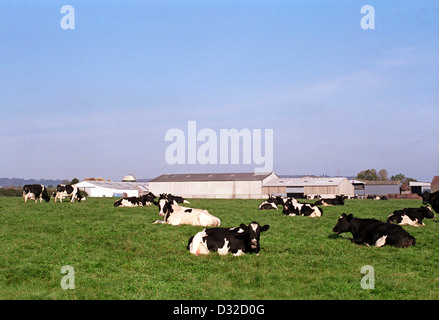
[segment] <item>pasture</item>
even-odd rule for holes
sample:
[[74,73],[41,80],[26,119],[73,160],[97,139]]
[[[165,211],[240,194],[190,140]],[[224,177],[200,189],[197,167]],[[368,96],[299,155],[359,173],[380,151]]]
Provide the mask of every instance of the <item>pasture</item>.
[[[49,203],[23,202],[22,198],[0,198],[0,299],[239,299],[439,299],[439,219],[425,221],[425,227],[403,227],[416,238],[416,246],[402,249],[390,247],[377,248],[355,245],[348,240],[351,233],[336,235],[331,231],[342,212],[353,213],[355,217],[370,217],[385,221],[392,210],[421,206],[421,200],[346,200],[344,206],[324,207],[323,217],[317,218],[283,216],[281,210],[257,211],[260,200],[237,200],[189,199],[191,207],[205,209],[221,219],[221,227],[232,227],[255,220],[261,224],[270,224],[270,229],[261,235],[261,255],[223,256],[216,254],[195,257],[186,250],[188,239],[203,228],[190,226],[173,226],[151,224],[159,218],[157,206],[131,208],[113,208],[114,198],[89,198],[83,203],[53,203],[53,197]],[[75,271],[75,290],[63,290],[59,284],[63,276],[60,271],[63,265],[72,265]],[[360,272],[363,265],[373,266],[375,273],[375,289],[367,290],[361,288],[360,281],[365,275]]]

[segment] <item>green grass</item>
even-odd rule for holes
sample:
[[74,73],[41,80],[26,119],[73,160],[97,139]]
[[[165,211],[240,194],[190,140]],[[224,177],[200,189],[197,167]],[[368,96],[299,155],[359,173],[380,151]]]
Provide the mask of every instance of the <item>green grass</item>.
[[[373,217],[384,221],[393,210],[406,207],[419,207],[419,200],[347,200],[345,206],[325,207],[321,218],[283,216],[281,211],[257,211],[260,200],[226,200],[190,199],[192,207],[204,208],[221,219],[222,226],[230,227],[255,220],[262,224],[270,224],[270,229],[261,235],[261,255],[227,256],[211,255],[195,257],[186,250],[188,239],[203,227],[158,225],[150,223],[160,218],[157,207],[131,208],[113,208],[114,199],[87,198],[83,203],[24,203],[21,198],[0,197],[0,299],[439,299],[439,223],[435,220],[425,220],[426,227],[403,227],[416,237],[416,246],[402,249],[390,247],[379,248],[354,245],[348,239],[351,234],[333,235],[332,229],[342,212],[353,213],[357,217]],[[360,283],[362,276],[360,270],[363,265],[372,265],[375,270],[375,290],[362,290]],[[63,265],[72,265],[75,271],[75,290],[63,290],[59,284],[63,276],[60,272]]]

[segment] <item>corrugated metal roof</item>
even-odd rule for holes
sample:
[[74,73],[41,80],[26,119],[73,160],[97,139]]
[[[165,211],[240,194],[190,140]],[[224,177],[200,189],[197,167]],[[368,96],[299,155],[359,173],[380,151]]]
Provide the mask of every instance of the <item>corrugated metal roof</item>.
[[[138,187],[139,188],[145,191],[148,191],[149,185],[148,183],[132,182],[125,182],[105,181],[83,181],[78,183],[79,187],[90,187],[86,185],[85,184],[101,187],[104,188],[120,190],[138,190]],[[80,185],[84,184],[84,186]]]
[[390,180],[382,181],[378,181],[360,180],[351,180],[351,183],[363,183],[366,185],[397,185],[401,184],[401,181],[394,181]]
[[270,176],[272,173],[216,173],[201,173],[197,174],[164,174],[149,181],[152,182],[181,182],[204,181],[261,181]]
[[270,179],[269,183],[264,183],[264,186],[283,186],[294,187],[315,186],[331,186],[338,185],[345,180],[347,181],[347,178],[341,177],[303,177],[301,178],[286,178]]

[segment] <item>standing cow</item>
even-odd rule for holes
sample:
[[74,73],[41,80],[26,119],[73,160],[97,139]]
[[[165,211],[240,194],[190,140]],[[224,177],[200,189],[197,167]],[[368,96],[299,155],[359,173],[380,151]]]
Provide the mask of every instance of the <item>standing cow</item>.
[[71,197],[70,203],[71,202],[75,202],[73,201],[77,198],[79,203],[81,201],[83,197],[81,196],[80,191],[78,187],[70,184],[64,185],[59,184],[57,187],[55,195],[55,204],[58,198],[61,203],[63,198],[67,197]]
[[26,204],[28,199],[35,199],[35,204],[39,198],[41,204],[43,198],[46,202],[50,202],[50,197],[45,186],[38,184],[33,184],[31,185],[27,185],[23,186],[23,197]]

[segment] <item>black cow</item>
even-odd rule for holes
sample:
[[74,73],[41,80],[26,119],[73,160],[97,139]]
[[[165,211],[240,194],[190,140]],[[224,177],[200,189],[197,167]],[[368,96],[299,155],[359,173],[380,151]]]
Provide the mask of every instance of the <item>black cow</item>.
[[281,204],[283,205],[284,201],[283,201],[282,197],[273,195],[274,194],[269,194],[268,197],[270,197],[259,205],[258,210],[269,210],[274,209],[278,210],[278,208],[277,206]]
[[314,205],[329,206],[340,205],[344,205],[345,199],[346,197],[343,195],[337,195],[336,198],[328,199],[321,199],[315,202]]
[[31,185],[27,185],[23,186],[23,196],[25,203],[27,203],[27,199],[35,199],[35,204],[39,198],[41,204],[43,198],[46,202],[50,202],[50,197],[45,186],[38,184],[33,184]]
[[218,252],[218,254],[223,255],[230,253],[237,256],[247,253],[254,253],[259,254],[260,248],[260,233],[269,230],[269,225],[260,226],[257,222],[253,221],[248,225],[242,224],[238,227],[234,228],[215,228],[205,229],[189,239],[187,248],[192,254],[197,255],[207,254],[210,252]]
[[432,209],[428,206],[422,206],[419,208],[405,208],[401,210],[396,210],[388,217],[387,222],[394,223],[402,225],[422,226],[426,225],[421,221],[425,218],[430,219],[436,218],[432,211]]
[[320,208],[313,204],[307,204],[299,203],[296,199],[292,198],[288,198],[284,203],[283,208],[283,214],[291,216],[299,215],[313,217],[318,217],[322,216],[324,210]]
[[373,219],[367,219],[353,218],[352,214],[347,215],[343,212],[332,231],[338,234],[346,232],[351,232],[353,236],[352,242],[359,244],[365,244],[369,246],[375,246],[380,247],[387,245],[398,247],[407,247],[415,245],[415,238],[405,231],[401,226]]
[[63,198],[67,197],[71,197],[71,202],[74,202],[75,198],[76,200],[77,198],[80,203],[83,198],[80,193],[80,191],[78,187],[74,185],[70,184],[64,185],[58,184],[57,187],[56,192],[54,196],[55,204],[58,198],[61,203]]
[[129,207],[146,206],[150,206],[152,201],[156,198],[154,194],[150,192],[148,194],[137,197],[133,196],[134,197],[125,197],[118,200],[114,202],[114,207]]
[[423,204],[425,205],[430,204],[434,210],[435,212],[439,214],[439,191],[432,193],[426,191],[422,194]]

